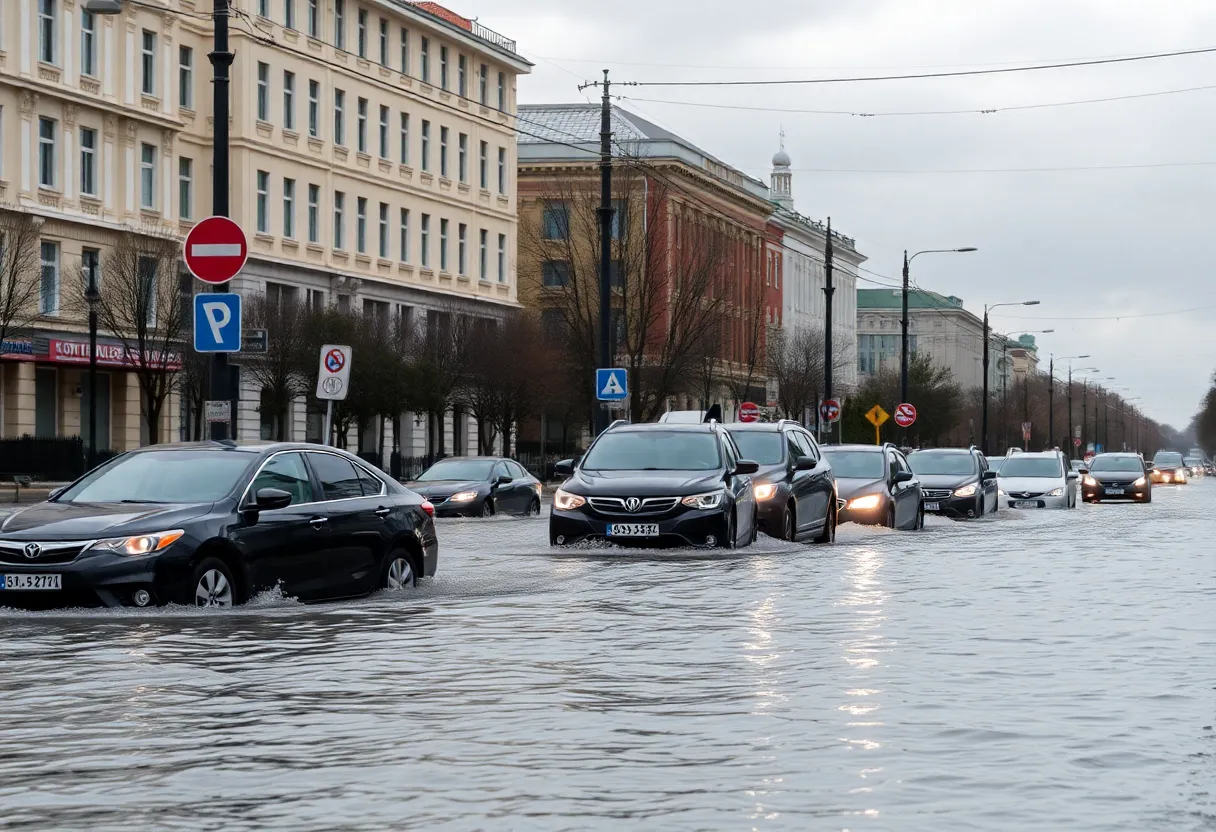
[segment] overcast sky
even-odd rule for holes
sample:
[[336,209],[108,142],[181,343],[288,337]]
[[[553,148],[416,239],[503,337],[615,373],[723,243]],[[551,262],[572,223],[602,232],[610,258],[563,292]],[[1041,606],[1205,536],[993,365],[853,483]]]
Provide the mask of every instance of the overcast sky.
[[[995,310],[993,328],[1013,334],[1051,328],[1056,332],[1038,337],[1044,369],[1050,355],[1093,355],[1075,366],[1093,366],[1141,399],[1148,415],[1182,428],[1190,421],[1216,367],[1216,295],[1212,275],[1216,149],[1212,145],[1216,89],[1127,100],[986,114],[871,117],[729,110],[636,100],[619,103],[692,140],[728,163],[767,181],[782,125],[793,164],[796,208],[855,237],[873,272],[897,278],[903,250],[978,246],[978,254],[924,256],[914,263],[913,280],[924,288],[961,297],[978,314],[985,304],[1040,299],[1039,307]],[[1216,4],[1206,0],[1174,0],[1161,4],[1115,0],[1023,0],[1017,3],[962,0],[617,0],[606,4],[575,0],[451,0],[455,9],[518,41],[521,53],[536,63],[534,73],[518,82],[522,104],[584,101],[577,81],[610,67],[615,81],[811,78],[935,71],[1216,47]],[[1216,54],[1101,66],[975,77],[805,86],[621,89],[630,98],[866,113],[987,109],[1132,95],[1216,84]],[[1151,165],[1209,161],[1210,166],[1047,172],[894,173],[880,172]],[[1207,306],[1203,311],[1119,320],[1082,319],[1166,312]]]

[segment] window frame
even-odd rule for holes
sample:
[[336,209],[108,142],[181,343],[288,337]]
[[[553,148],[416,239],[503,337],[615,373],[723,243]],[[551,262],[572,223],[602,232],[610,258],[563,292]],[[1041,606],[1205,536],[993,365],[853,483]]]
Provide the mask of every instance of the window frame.
[[97,30],[97,14],[82,8],[80,29],[81,35],[81,63],[80,72],[82,76],[96,79],[98,75]]
[[[141,142],[139,163],[140,171],[140,201],[139,206],[140,210],[156,211],[156,170],[158,162],[157,149],[155,145],[145,142]],[[151,150],[151,161],[145,159],[147,150]]]
[[156,64],[157,34],[151,30],[143,29],[141,33],[140,49],[141,59],[141,94],[156,98]]
[[[99,196],[97,186],[97,154],[98,150],[97,141],[98,131],[94,128],[82,126],[79,131],[80,153],[80,191],[83,196],[95,197]],[[86,143],[86,136],[90,137],[90,142]]]
[[181,156],[178,161],[178,194],[179,200],[178,209],[179,219],[192,220],[194,215],[193,208],[193,158]]
[[296,73],[289,70],[284,70],[283,79],[283,130],[295,131],[295,87]]

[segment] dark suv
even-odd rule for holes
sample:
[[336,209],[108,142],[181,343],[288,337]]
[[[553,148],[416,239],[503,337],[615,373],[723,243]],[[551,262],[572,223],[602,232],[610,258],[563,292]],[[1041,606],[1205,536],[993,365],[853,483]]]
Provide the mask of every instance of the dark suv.
[[550,520],[550,545],[568,545],[592,538],[628,545],[662,545],[734,548],[751,544],[757,536],[757,514],[751,477],[760,467],[753,461],[744,460],[729,433],[717,424],[631,424],[617,422],[596,439],[576,466],[569,460],[557,464],[557,473],[568,478],[555,494]]
[[906,457],[891,443],[880,445],[848,445],[824,446],[822,450],[835,475],[840,500],[844,504],[839,516],[839,521],[917,531],[924,527],[924,509],[922,503],[920,482],[909,466]]
[[757,504],[760,528],[768,535],[789,541],[810,540],[816,543],[834,542],[837,519],[837,497],[835,480],[830,466],[823,460],[819,446],[811,434],[794,420],[782,420],[775,423],[735,423],[726,428],[745,457],[758,463],[760,467],[753,479],[753,491]]
[[996,472],[990,470],[986,458],[975,447],[968,449],[943,448],[917,451],[907,456],[907,461],[920,480],[925,511],[929,513],[937,513],[956,518],[975,518],[998,509],[999,498]]

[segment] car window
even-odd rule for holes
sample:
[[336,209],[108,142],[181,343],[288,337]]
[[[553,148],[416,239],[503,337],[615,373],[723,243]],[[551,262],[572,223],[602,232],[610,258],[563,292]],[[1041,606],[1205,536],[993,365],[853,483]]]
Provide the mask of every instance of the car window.
[[355,465],[356,472],[362,488],[362,492],[364,496],[379,496],[384,490],[384,485],[381,480],[366,469],[359,465]]
[[61,503],[126,502],[137,503],[187,503],[214,502],[223,498],[243,484],[256,459],[252,454],[212,450],[165,450],[136,452],[124,455],[97,469],[62,493],[55,501]]
[[508,461],[507,464],[508,469],[514,479],[525,479],[529,476],[526,470],[521,465],[514,461]]
[[509,477],[514,479],[509,470],[505,462],[499,461],[494,467],[492,477],[496,479],[503,477]]
[[283,453],[275,456],[268,460],[255,477],[249,491],[250,495],[255,497],[259,489],[270,488],[282,490],[292,495],[292,504],[310,503],[315,501],[313,486],[301,453]]
[[799,458],[807,455],[805,449],[800,446],[793,431],[785,432],[788,454],[791,460],[795,461]]
[[828,447],[824,452],[836,478],[878,480],[884,476],[883,456],[880,450],[844,450]]
[[802,456],[807,456],[817,461],[821,460],[818,447],[811,435],[803,431],[794,431],[793,434],[798,445],[802,451]]
[[362,497],[363,493],[355,467],[351,462],[334,454],[309,453],[309,461],[321,483],[324,501]]
[[887,460],[889,468],[888,472],[888,476],[892,476],[901,470],[897,455],[894,451],[888,451],[887,456]]
[[765,465],[779,464],[783,458],[782,444],[783,440],[781,434],[774,432],[751,430],[738,430],[731,432],[731,438],[741,457]]
[[1020,455],[1008,459],[1002,466],[1000,473],[1001,478],[1046,478],[1055,479],[1064,477],[1064,473],[1060,460],[1053,457],[1028,457]]
[[727,471],[732,471],[736,468],[740,457],[735,444],[728,436],[723,434],[720,437]]

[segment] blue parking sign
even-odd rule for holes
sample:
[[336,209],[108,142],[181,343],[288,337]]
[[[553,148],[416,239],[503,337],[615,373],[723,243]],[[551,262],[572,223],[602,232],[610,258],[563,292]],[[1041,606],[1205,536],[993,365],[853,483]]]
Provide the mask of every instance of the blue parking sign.
[[194,296],[194,348],[197,353],[240,353],[242,341],[242,308],[240,295],[233,293],[199,293]]
[[621,401],[628,398],[628,374],[624,368],[602,368],[596,370],[596,392],[598,401]]

